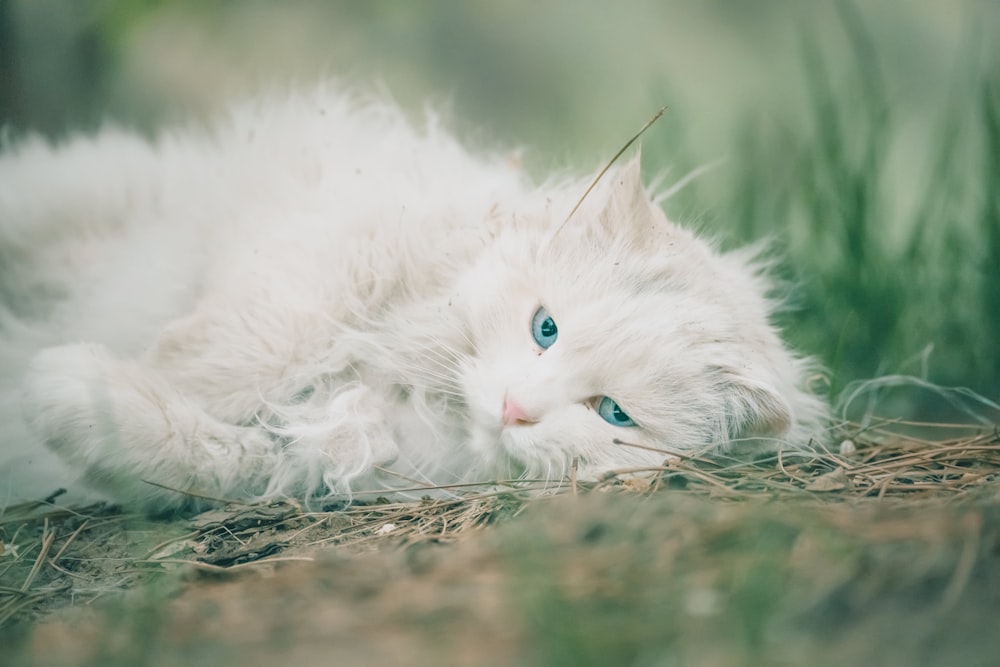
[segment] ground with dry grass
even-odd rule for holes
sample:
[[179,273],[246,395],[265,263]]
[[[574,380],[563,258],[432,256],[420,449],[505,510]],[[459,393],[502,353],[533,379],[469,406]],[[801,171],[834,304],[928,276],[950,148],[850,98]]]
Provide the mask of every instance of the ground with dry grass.
[[854,430],[849,445],[805,459],[778,458],[749,462],[694,458],[667,461],[648,482],[567,485],[563,492],[539,497],[524,490],[486,487],[459,497],[410,503],[385,502],[310,512],[294,504],[234,505],[175,520],[152,520],[101,507],[59,512],[10,507],[1,519],[0,616],[6,664],[306,664],[320,659],[335,664],[568,664],[700,665],[767,664],[990,665],[1000,653],[995,627],[1000,599],[1000,433],[979,425],[952,439],[903,437],[878,429]]

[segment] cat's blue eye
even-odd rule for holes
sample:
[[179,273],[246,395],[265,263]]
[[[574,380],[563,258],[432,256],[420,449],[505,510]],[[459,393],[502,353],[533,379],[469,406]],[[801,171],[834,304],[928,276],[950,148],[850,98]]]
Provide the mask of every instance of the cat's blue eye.
[[531,332],[535,341],[541,348],[546,349],[552,346],[556,341],[558,337],[558,329],[555,322],[544,307],[539,307],[532,318],[531,327]]
[[638,425],[621,409],[617,402],[606,396],[601,398],[597,406],[597,413],[607,422],[615,426],[626,427],[634,427]]

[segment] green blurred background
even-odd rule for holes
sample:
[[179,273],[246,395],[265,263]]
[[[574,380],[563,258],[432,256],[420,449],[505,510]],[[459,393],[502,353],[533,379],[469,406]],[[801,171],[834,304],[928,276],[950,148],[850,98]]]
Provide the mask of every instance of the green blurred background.
[[[457,132],[476,146],[524,146],[526,165],[538,175],[558,168],[593,169],[607,159],[658,107],[667,104],[670,112],[642,141],[647,175],[663,174],[668,185],[700,165],[720,163],[665,203],[669,215],[717,238],[724,247],[769,238],[790,294],[780,318],[796,347],[823,360],[834,397],[856,380],[901,373],[1000,399],[1000,3],[990,0],[879,2],[693,0],[445,2],[70,0],[0,0],[0,118],[9,137],[36,130],[57,139],[72,130],[90,130],[109,120],[151,132],[173,119],[208,116],[229,98],[264,88],[286,89],[325,77],[384,87],[416,113],[428,102],[446,109]],[[898,413],[933,419],[956,393],[922,391],[911,382],[903,399],[881,396]]]

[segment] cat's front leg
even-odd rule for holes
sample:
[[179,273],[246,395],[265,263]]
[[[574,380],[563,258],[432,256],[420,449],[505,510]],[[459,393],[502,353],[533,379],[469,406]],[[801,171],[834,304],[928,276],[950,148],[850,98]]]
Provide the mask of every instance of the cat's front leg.
[[178,391],[155,370],[135,362],[115,359],[103,345],[77,344],[44,349],[34,357],[24,380],[23,413],[34,432],[66,461],[77,467],[89,483],[106,490],[125,503],[154,511],[166,511],[188,503],[190,497],[167,488],[219,497],[251,496],[262,492],[278,458],[273,437],[261,428],[228,424],[215,419]]

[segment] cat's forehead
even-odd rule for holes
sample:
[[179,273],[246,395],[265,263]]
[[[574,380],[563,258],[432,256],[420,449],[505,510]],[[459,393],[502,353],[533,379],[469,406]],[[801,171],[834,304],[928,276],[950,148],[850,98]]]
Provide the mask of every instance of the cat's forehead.
[[690,385],[702,383],[713,368],[726,363],[719,353],[722,349],[727,357],[751,352],[736,313],[713,298],[712,292],[699,291],[688,286],[660,284],[656,287],[585,281],[556,287],[549,294],[538,297],[559,326],[559,360],[576,375],[592,383],[593,391],[629,401],[630,407],[648,415],[658,415],[664,403],[677,401]]
[[727,333],[732,327],[712,304],[695,302],[683,293],[645,293],[624,289],[610,289],[602,294],[592,293],[581,299],[574,294],[567,294],[565,299],[555,294],[549,301],[552,306],[547,306],[559,325],[561,332],[565,332],[567,346],[600,354],[620,361],[640,365],[657,364],[659,350],[691,348],[701,341]]
[[686,262],[661,262],[653,267],[610,256],[594,261],[584,261],[558,268],[544,267],[529,282],[541,302],[563,318],[571,319],[575,326],[585,327],[593,333],[633,332],[644,329],[651,337],[655,334],[672,335],[677,328],[704,325],[722,324],[729,319],[725,311],[730,294],[741,291],[739,286],[720,284],[711,267],[703,264],[699,269]]

